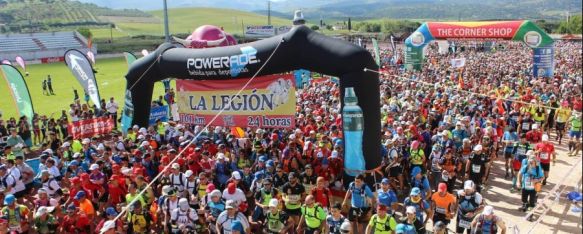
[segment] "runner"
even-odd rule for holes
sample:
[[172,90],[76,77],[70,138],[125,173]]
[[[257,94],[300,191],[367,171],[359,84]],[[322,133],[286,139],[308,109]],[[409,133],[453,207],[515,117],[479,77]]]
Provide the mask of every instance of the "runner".
[[505,234],[507,229],[504,221],[499,217],[494,214],[494,210],[492,206],[485,206],[483,212],[475,217],[471,224],[472,228],[476,233],[491,234],[499,233],[498,231],[499,229],[501,234]]
[[454,216],[456,212],[457,208],[457,202],[455,196],[448,192],[447,191],[447,185],[444,183],[440,183],[438,187],[438,192],[433,194],[431,198],[431,216],[434,224],[439,221],[444,222],[446,226],[449,225],[450,221]]
[[305,204],[301,209],[302,215],[298,226],[296,230],[298,233],[313,234],[318,234],[322,233],[322,232],[326,218],[326,213],[323,208],[319,205],[315,203],[314,196],[308,195],[305,199]]
[[264,233],[269,234],[281,234],[288,233],[292,230],[293,226],[293,220],[283,211],[279,210],[279,201],[274,198],[269,201],[269,208],[267,212],[266,210],[265,217],[265,222],[264,220],[265,226]]
[[[301,211],[301,202],[305,197],[305,190],[303,185],[299,183],[299,180],[295,172],[290,172],[288,178],[289,182],[286,183],[282,188],[282,194],[284,202],[285,208],[286,213],[292,218],[294,225],[299,225],[300,221]],[[298,227],[294,227],[293,231],[294,230]]]
[[348,207],[348,199],[350,199],[350,204],[348,216],[349,221],[353,224],[353,231],[356,233],[361,233],[365,231],[364,229],[370,218],[371,212],[370,208],[374,205],[373,203],[374,195],[369,187],[364,182],[364,177],[361,173],[355,177],[354,181],[350,183],[342,204],[343,207]]
[[232,234],[232,226],[231,226],[234,221],[238,221],[242,223],[243,229],[246,233],[250,233],[250,226],[244,214],[238,211],[238,207],[237,202],[229,199],[226,203],[225,208],[226,210],[221,213],[218,217],[216,221],[216,230],[220,233],[228,234]]
[[484,206],[482,197],[480,193],[476,191],[474,182],[470,180],[464,181],[464,189],[458,191],[457,198],[458,203],[457,207],[458,207],[456,223],[456,233],[462,233],[466,230],[468,230],[468,233],[472,233],[471,223],[475,216],[482,210]]
[[387,234],[391,233],[396,230],[397,223],[392,215],[387,213],[388,207],[383,204],[377,204],[377,213],[372,216],[366,229],[365,233],[368,234],[376,233],[381,234]]
[[537,144],[535,147],[535,152],[538,156],[539,161],[543,171],[544,171],[544,178],[542,182],[542,185],[546,185],[547,179],[549,175],[551,159],[550,155],[551,156],[552,154],[552,158],[553,166],[556,160],[556,155],[554,147],[549,141],[549,137],[546,133],[542,137],[542,142]]
[[533,157],[529,157],[528,161],[528,165],[524,165],[521,169],[518,174],[518,180],[519,182],[518,187],[521,188],[522,194],[521,199],[523,203],[521,209],[524,213],[525,212],[535,207],[537,202],[537,190],[541,190],[536,183],[540,183],[544,179],[544,174],[541,169],[538,165],[536,159]]

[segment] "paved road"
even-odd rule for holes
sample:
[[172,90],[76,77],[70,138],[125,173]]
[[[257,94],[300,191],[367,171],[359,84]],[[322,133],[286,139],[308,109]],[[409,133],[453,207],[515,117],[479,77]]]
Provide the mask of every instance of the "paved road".
[[[538,201],[541,207],[534,210],[533,221],[529,221],[525,219],[526,213],[518,210],[521,204],[520,192],[510,193],[509,189],[512,181],[509,179],[504,179],[504,164],[502,156],[496,161],[490,178],[488,189],[482,192],[488,204],[492,205],[495,209],[496,214],[503,218],[507,223],[509,227],[509,234],[514,232],[510,228],[518,227],[519,233],[582,233],[582,212],[576,213],[570,210],[575,206],[567,199],[565,194],[578,188],[581,189],[582,174],[581,153],[577,156],[571,157],[567,155],[568,151],[567,145],[564,139],[561,145],[557,145],[557,142],[553,142],[558,153],[556,164],[551,166],[549,179],[544,187],[542,192],[538,194]],[[555,199],[557,193],[559,193],[558,200]],[[541,216],[547,208],[546,214]],[[581,203],[576,206],[581,207]]]

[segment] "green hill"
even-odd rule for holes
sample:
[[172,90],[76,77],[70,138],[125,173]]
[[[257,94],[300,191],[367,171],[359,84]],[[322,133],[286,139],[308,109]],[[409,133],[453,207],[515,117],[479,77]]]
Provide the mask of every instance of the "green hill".
[[[199,26],[207,24],[223,27],[225,31],[234,34],[242,35],[243,31],[243,25],[267,25],[267,16],[254,13],[228,9],[208,8],[181,8],[179,9],[169,9],[169,22],[171,34],[179,34],[190,33]],[[107,17],[117,26],[120,31],[129,35],[163,35],[164,31],[163,24],[163,11],[150,11],[149,13],[155,17]],[[272,17],[272,24],[277,26],[282,25],[291,25],[291,20],[274,17]]]

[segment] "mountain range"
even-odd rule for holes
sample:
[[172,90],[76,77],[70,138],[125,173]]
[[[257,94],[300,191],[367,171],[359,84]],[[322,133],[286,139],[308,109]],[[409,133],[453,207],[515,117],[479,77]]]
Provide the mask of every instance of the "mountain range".
[[[357,19],[389,18],[408,19],[461,19],[465,20],[500,19],[565,19],[568,11],[572,14],[580,13],[582,0],[356,0],[271,0],[272,15],[289,18],[293,18],[293,10],[302,9],[306,18],[311,19],[339,19],[349,17]],[[168,8],[197,7],[205,7],[228,8],[267,14],[267,0],[168,0]],[[82,2],[86,2],[115,9],[128,8],[128,9],[153,10],[162,9],[164,0],[79,0]]]

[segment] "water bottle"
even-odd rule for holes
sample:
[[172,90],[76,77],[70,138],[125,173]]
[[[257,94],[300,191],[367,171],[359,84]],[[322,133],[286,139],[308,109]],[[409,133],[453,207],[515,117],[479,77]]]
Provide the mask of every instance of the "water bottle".
[[362,150],[364,121],[362,109],[357,104],[358,100],[355,94],[353,87],[347,87],[345,90],[344,103],[345,105],[342,112],[344,141],[345,143],[344,165],[347,170],[346,173],[351,176],[355,176],[359,174],[362,174],[365,169],[365,162],[363,152]]

